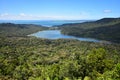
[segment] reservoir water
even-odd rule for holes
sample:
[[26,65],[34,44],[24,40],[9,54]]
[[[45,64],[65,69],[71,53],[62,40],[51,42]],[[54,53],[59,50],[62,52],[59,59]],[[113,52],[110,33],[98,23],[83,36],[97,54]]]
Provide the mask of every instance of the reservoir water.
[[96,42],[101,42],[99,40],[90,38],[85,38],[72,36],[61,34],[60,30],[46,30],[44,31],[40,31],[36,33],[29,35],[30,36],[34,36],[39,38],[52,39],[63,39],[61,38],[66,39],[76,39],[82,41]]
[[[40,25],[44,26],[51,27],[55,25],[59,25],[71,23],[80,23],[88,21],[91,21],[89,20],[0,20],[0,23],[8,23],[23,24],[33,24]],[[60,30],[45,30],[47,31],[42,31],[29,35],[31,36],[35,36],[39,38],[54,39],[61,39],[62,38],[67,39],[65,38],[70,39],[76,39],[82,41],[87,41],[96,42],[100,42],[100,40],[89,38],[78,37],[72,36],[61,34]]]

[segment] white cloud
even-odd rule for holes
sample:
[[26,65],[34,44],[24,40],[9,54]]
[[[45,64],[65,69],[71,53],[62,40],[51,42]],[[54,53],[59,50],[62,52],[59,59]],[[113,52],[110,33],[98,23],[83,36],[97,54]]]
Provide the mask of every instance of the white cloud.
[[113,11],[106,9],[108,10],[104,10],[104,13],[111,13]]
[[6,13],[2,13],[4,14],[0,14],[0,16],[4,16],[2,17],[7,16],[10,14]]
[[18,15],[22,16],[26,16],[25,13],[21,13]]
[[78,19],[87,19],[89,16],[90,15],[84,12],[80,12],[80,14],[74,16],[66,15],[68,16],[58,15],[43,15],[45,16],[35,15],[29,14],[21,13],[17,15],[10,14],[6,13],[0,14],[0,20],[66,20],[75,19],[73,20]]

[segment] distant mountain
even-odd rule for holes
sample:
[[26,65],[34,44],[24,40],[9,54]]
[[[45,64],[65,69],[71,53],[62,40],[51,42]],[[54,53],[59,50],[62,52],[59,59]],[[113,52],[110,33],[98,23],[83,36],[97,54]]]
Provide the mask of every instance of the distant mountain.
[[104,18],[96,21],[88,22],[73,24],[65,24],[60,26],[61,31],[63,34],[76,36],[81,37],[86,37],[95,38],[99,39],[106,40],[114,42],[116,42],[120,43],[120,18]]
[[25,36],[38,31],[47,29],[47,27],[44,27],[39,25],[27,24],[20,24],[6,23],[1,23],[0,26],[0,36],[10,36],[8,37],[15,36],[13,37],[18,36]]

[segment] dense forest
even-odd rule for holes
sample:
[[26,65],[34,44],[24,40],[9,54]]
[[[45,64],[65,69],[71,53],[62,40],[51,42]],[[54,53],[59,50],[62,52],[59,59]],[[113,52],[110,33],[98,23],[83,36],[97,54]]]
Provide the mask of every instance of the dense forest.
[[0,26],[0,36],[2,36],[6,37],[4,36],[9,37],[15,37],[19,36],[17,37],[24,36],[25,36],[33,33],[39,31],[48,29],[48,28],[43,26],[30,24],[20,24],[6,23],[1,23]]
[[120,35],[119,37],[120,33],[120,18],[104,18],[96,21],[88,22],[81,23],[69,24],[64,24],[59,26],[61,30],[62,33],[67,35],[71,35],[79,37],[86,37],[95,38],[103,40],[112,41],[110,42],[120,43]]
[[[48,29],[48,28],[40,26],[20,24],[2,23],[4,24],[0,24],[0,80],[120,80],[120,44],[107,44],[103,43],[87,42],[77,40],[67,39],[59,39],[55,40],[43,39],[34,37],[26,36],[32,33],[36,32],[40,30],[44,30]],[[107,23],[106,26],[108,26]],[[117,23],[116,21],[115,24]]]

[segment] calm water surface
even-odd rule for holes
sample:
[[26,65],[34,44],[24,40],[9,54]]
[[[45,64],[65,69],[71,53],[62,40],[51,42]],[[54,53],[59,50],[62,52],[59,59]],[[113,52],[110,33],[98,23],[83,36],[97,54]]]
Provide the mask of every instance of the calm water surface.
[[34,36],[40,38],[53,39],[62,39],[60,38],[69,39],[76,39],[82,41],[86,41],[95,42],[99,42],[99,40],[90,38],[85,38],[72,36],[61,34],[60,30],[46,30],[44,31],[40,31],[36,33],[30,35],[30,36]]

